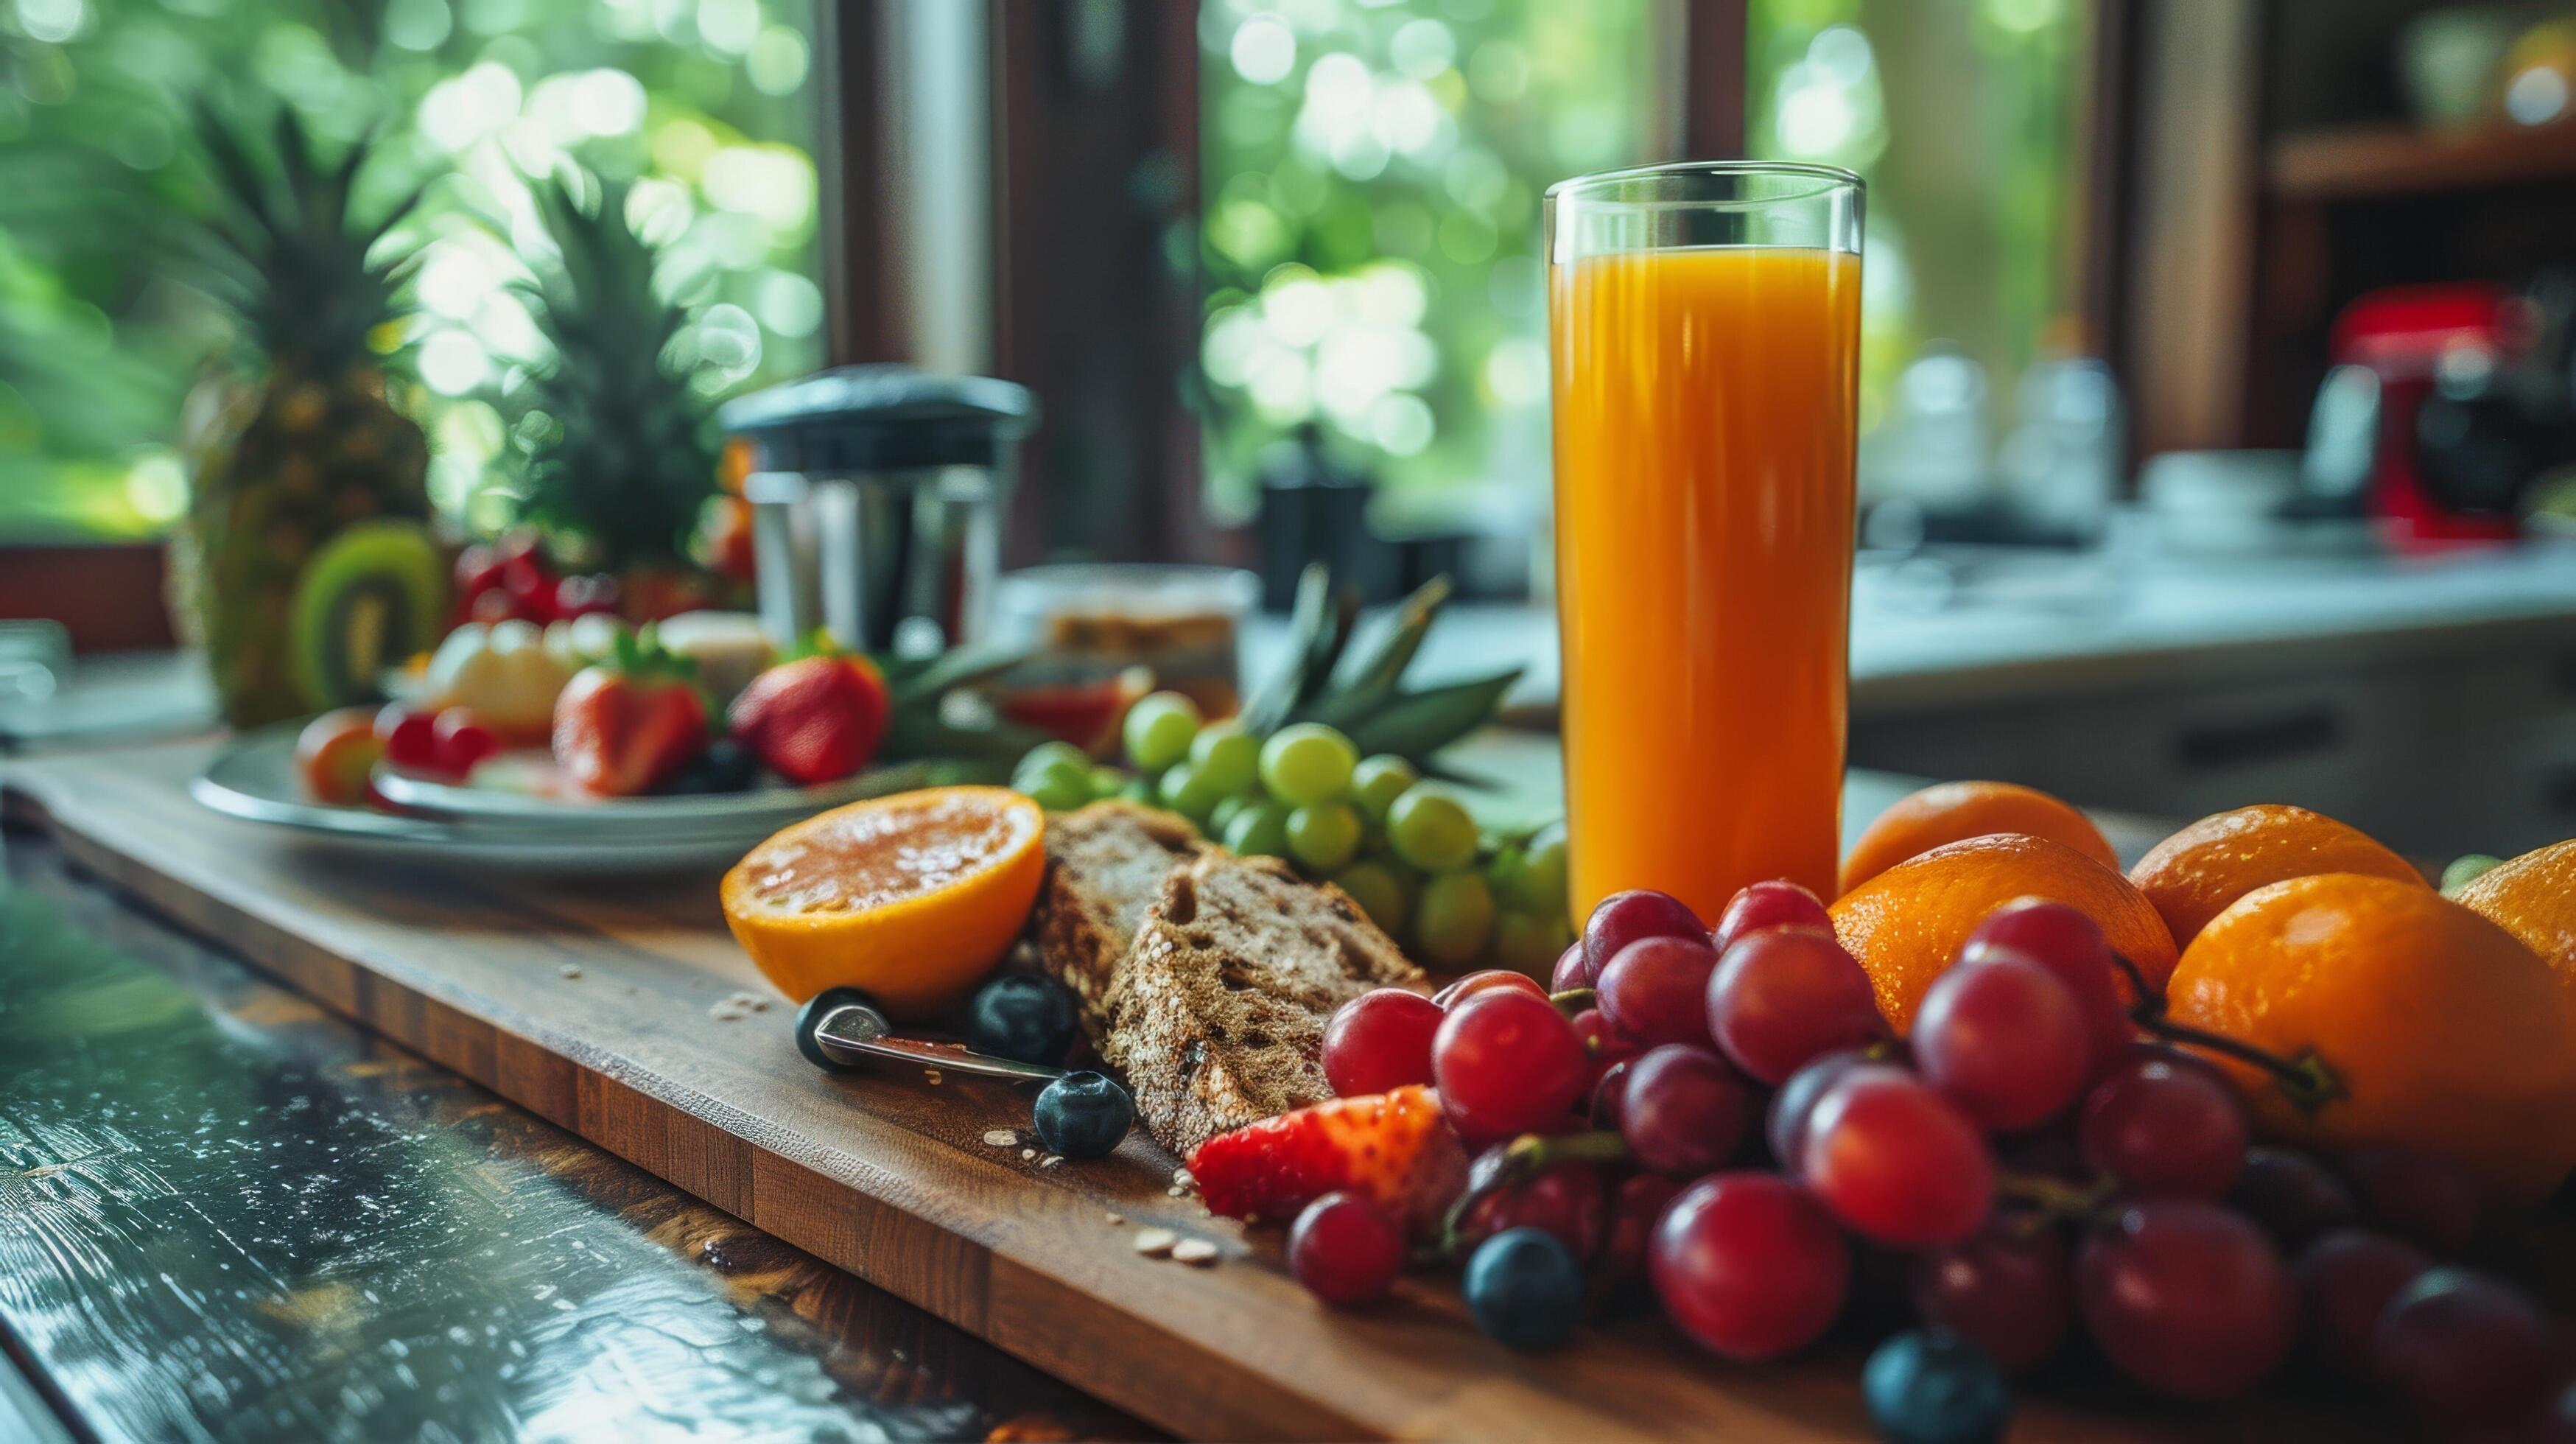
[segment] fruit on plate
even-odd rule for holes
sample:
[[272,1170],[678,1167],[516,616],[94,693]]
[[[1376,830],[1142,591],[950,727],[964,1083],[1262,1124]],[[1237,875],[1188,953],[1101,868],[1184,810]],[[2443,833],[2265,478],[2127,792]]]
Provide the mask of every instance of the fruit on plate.
[[2353,874],[2331,874],[2271,884],[2241,898],[2201,932],[2174,971],[2166,1002],[2172,1019],[2287,1055],[2311,1049],[2340,1080],[2342,1093],[2309,1112],[2249,1065],[2226,1059],[2265,1131],[2332,1152],[2376,1144],[2402,1145],[2464,1165],[2502,1198],[2528,1203],[2554,1189],[2576,1163],[2576,1011],[2554,970],[2500,925],[2420,884]]
[[1309,1203],[1329,1193],[1351,1192],[1385,1210],[1418,1236],[1429,1232],[1463,1186],[1468,1160],[1431,1087],[1412,1085],[1376,1095],[1333,1099],[1218,1135],[1193,1150],[1187,1162],[1206,1207],[1223,1217],[1280,1221],[1293,1218]]
[[2114,950],[2136,966],[2151,986],[2160,986],[2173,967],[2176,951],[2163,919],[2115,869],[2062,844],[2022,834],[1997,834],[1944,845],[1888,869],[1835,902],[1830,910],[1837,937],[1870,974],[1883,1012],[1900,1032],[1910,1028],[1916,1006],[1934,978],[1959,956],[1963,943],[1986,915],[2005,903],[2031,895],[2068,904],[2098,924]]
[[853,986],[870,993],[896,1018],[933,1017],[963,1001],[1010,946],[1026,919],[1044,872],[1043,814],[1030,800],[1000,787],[946,787],[909,792],[842,806],[788,827],[753,849],[721,881],[721,906],[735,937],[771,982],[800,1003],[828,986]]
[[720,708],[727,706],[776,659],[776,649],[757,616],[746,612],[698,610],[677,614],[657,624],[657,634],[663,646],[694,663],[696,679]]
[[376,800],[371,777],[375,765],[384,757],[385,743],[376,733],[374,710],[363,707],[341,708],[315,717],[299,733],[295,753],[296,772],[307,793],[318,802],[338,806],[365,806]]
[[551,748],[558,767],[573,785],[594,795],[617,797],[645,794],[677,774],[705,750],[710,739],[705,699],[690,679],[685,663],[658,648],[649,636],[620,636],[616,659],[583,669],[563,688],[554,708]]
[[380,699],[382,675],[436,642],[445,607],[445,570],[442,555],[425,527],[409,520],[376,520],[346,527],[314,554],[298,580],[288,624],[293,669],[300,697],[308,707],[335,707]]
[[[399,298],[413,248],[387,237],[419,202],[417,191],[361,218],[352,199],[372,148],[362,141],[333,156],[311,141],[293,105],[279,105],[271,144],[201,108],[195,128],[209,161],[218,211],[200,238],[226,261],[216,299],[233,310],[254,365],[214,367],[185,406],[193,498],[174,551],[173,592],[182,637],[204,647],[225,720],[238,728],[278,721],[373,696],[375,659],[390,664],[432,643],[444,613],[444,564],[424,579],[378,555],[308,592],[314,559],[340,532],[366,519],[428,521],[424,431],[393,404],[378,336],[404,329],[412,308]],[[333,605],[361,573],[383,611]],[[426,596],[425,621],[390,610]]]
[[2267,803],[2219,813],[2184,827],[2152,848],[2129,873],[2130,880],[2164,919],[2176,947],[2185,949],[2209,922],[2246,893],[2272,883],[2331,873],[2361,874],[2423,885],[2422,873],[2391,850],[2355,828],[2301,807]]
[[431,656],[419,705],[431,710],[465,708],[485,725],[511,739],[532,740],[547,735],[557,699],[576,670],[547,647],[545,633],[530,621],[506,620],[494,623],[467,622],[454,628]]
[[2576,987],[2576,838],[2520,855],[2486,870],[2452,894],[2458,902],[2504,927],[2551,964],[2564,982]]
[[2109,867],[2118,868],[2118,856],[2096,824],[2080,810],[2048,793],[2016,784],[1993,781],[1960,781],[1931,785],[1898,800],[1867,827],[1842,862],[1838,892],[1847,893],[1891,867],[1944,844],[1997,833],[2016,833],[2044,838],[2073,848]]
[[890,708],[887,684],[873,663],[856,655],[824,654],[781,663],[756,676],[734,701],[727,715],[731,734],[771,769],[800,786],[844,779],[859,772],[875,755],[885,735]]

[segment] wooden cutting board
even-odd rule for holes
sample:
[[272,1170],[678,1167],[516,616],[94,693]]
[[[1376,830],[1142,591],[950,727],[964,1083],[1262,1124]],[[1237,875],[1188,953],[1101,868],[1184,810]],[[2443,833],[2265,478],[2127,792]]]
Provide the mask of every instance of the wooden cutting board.
[[[1050,1166],[1031,1155],[1027,1092],[979,1080],[827,1076],[800,1060],[784,1000],[731,1022],[714,1016],[731,994],[774,995],[723,930],[712,877],[580,885],[399,865],[203,811],[184,792],[211,745],[190,743],[62,756],[0,767],[0,804],[14,820],[50,829],[76,861],[337,1010],[753,1224],[944,1317],[1109,1401],[1186,1436],[1813,1440],[1868,1437],[1852,1355],[1745,1368],[1698,1355],[1652,1318],[1583,1331],[1574,1346],[1542,1357],[1516,1355],[1483,1338],[1461,1314],[1450,1279],[1417,1275],[1389,1305],[1361,1313],[1323,1310],[1278,1267],[1276,1232],[1242,1229],[1166,1192],[1175,1163],[1138,1132],[1110,1159]],[[2118,1416],[2043,1402],[2024,1407],[2016,1439],[2266,1437],[2319,1432],[2276,1402],[2211,1414],[2139,1414]],[[1131,1240],[1155,1225],[1216,1243],[1222,1259],[1206,1268],[1140,1256]]]

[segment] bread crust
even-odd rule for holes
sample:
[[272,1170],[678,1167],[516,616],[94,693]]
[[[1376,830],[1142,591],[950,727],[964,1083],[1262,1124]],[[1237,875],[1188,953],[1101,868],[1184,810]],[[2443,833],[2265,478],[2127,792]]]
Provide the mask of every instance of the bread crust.
[[1184,818],[1124,801],[1104,801],[1049,819],[1046,836],[1047,872],[1033,916],[1032,933],[1042,969],[1072,990],[1084,1029],[1097,1049],[1105,1045],[1109,1020],[1106,1005],[1112,982],[1170,872],[1211,850]]

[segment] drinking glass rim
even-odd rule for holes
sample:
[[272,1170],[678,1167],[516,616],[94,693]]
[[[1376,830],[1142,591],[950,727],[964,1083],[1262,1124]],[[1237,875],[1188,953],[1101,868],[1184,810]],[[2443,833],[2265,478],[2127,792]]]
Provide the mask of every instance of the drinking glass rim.
[[[1574,200],[1590,205],[1630,209],[1705,208],[1770,205],[1807,199],[1843,188],[1866,194],[1866,180],[1847,168],[1822,163],[1748,160],[1700,160],[1650,164],[1584,174],[1554,182],[1542,194],[1546,203]],[[1614,199],[1587,195],[1594,188],[1630,181],[1660,178],[1706,176],[1781,176],[1814,180],[1815,186],[1776,195],[1723,198]]]

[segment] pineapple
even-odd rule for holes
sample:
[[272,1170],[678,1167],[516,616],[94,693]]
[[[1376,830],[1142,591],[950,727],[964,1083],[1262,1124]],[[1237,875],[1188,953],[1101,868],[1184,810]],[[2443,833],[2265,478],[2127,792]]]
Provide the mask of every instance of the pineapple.
[[217,273],[209,290],[236,313],[246,356],[212,366],[187,404],[185,444],[194,468],[193,496],[174,559],[174,597],[182,632],[206,650],[226,721],[245,728],[317,710],[307,666],[297,658],[299,590],[309,558],[352,523],[387,518],[427,522],[427,441],[421,428],[393,406],[377,335],[407,315],[398,298],[405,262],[374,254],[387,233],[419,203],[419,192],[370,222],[351,214],[351,184],[371,149],[363,139],[327,166],[291,109],[281,109],[270,146],[203,110],[199,131],[218,191],[219,210],[204,228]]
[[[555,355],[519,375],[504,398],[519,459],[516,486],[520,518],[544,530],[557,553],[623,576],[630,592],[671,585],[688,567],[689,550],[717,484],[719,452],[710,399],[692,389],[688,370],[673,354],[690,313],[657,291],[658,250],[626,222],[628,185],[582,177],[548,179],[532,187],[537,214],[559,257],[535,265],[535,280],[519,289],[533,320]],[[585,204],[577,190],[595,192],[596,204]]]

